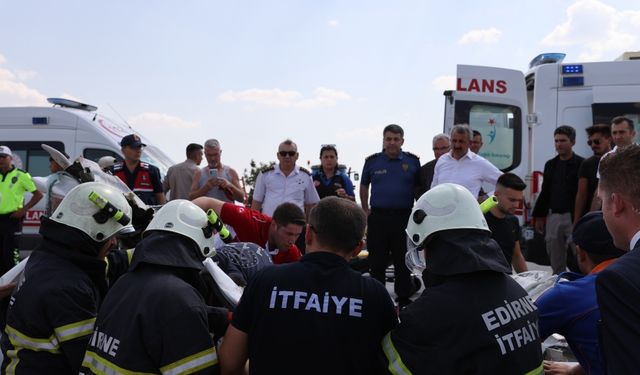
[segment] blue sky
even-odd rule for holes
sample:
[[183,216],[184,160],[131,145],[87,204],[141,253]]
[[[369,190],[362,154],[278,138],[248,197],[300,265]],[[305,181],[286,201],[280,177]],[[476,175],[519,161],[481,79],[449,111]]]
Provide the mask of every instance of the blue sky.
[[432,159],[431,137],[443,129],[443,89],[452,88],[457,64],[484,65],[526,70],[528,62],[540,52],[567,52],[567,61],[612,60],[625,51],[640,50],[640,3],[635,1],[547,0],[531,2],[507,1],[227,1],[125,1],[93,2],[69,1],[41,2],[25,0],[4,3],[0,15],[0,106],[44,104],[45,97],[66,97],[96,105],[109,117],[118,118],[112,108],[177,162],[182,161],[185,145],[215,137],[222,142],[223,161],[242,173],[252,158],[258,161],[274,161],[278,143],[288,137],[299,143],[300,164],[317,163],[320,144],[331,143],[338,145],[340,161],[360,172],[365,157],[381,148],[382,127],[393,122],[405,127],[405,149],[420,155],[423,163]]

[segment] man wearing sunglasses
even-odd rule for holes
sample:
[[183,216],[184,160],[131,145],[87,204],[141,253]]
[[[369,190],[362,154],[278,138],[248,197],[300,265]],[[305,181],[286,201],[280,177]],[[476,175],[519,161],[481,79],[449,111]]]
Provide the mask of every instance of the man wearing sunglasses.
[[145,204],[152,205],[161,205],[167,202],[164,193],[159,169],[151,164],[141,161],[142,149],[146,146],[137,134],[131,134],[122,138],[120,145],[122,153],[124,157],[124,162],[115,163],[111,172],[123,181]]
[[600,157],[611,150],[611,130],[609,124],[597,124],[585,129],[588,136],[588,144],[591,148],[594,155],[586,159],[581,164],[578,173],[578,188],[576,196],[574,212],[574,225],[584,215],[591,210],[592,202],[596,192],[598,182],[597,171]]
[[269,216],[273,216],[274,211],[281,203],[288,202],[294,203],[304,211],[307,217],[310,210],[320,200],[309,171],[296,165],[298,158],[297,145],[292,141],[288,139],[279,144],[277,156],[279,163],[263,170],[258,175],[256,181],[251,208]]

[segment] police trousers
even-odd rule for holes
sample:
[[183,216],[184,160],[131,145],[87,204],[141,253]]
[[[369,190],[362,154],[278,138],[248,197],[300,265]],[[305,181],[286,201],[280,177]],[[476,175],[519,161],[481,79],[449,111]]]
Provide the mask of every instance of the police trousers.
[[0,215],[0,276],[16,265],[19,260],[18,240],[22,230],[22,219],[11,218],[9,214]]
[[371,213],[368,217],[367,238],[367,248],[369,252],[368,258],[370,266],[370,274],[374,278],[385,284],[385,271],[389,264],[390,256],[394,266],[394,277],[395,275],[394,289],[395,293],[399,299],[406,299],[415,293],[415,286],[412,282],[409,271],[405,263],[406,245],[406,237],[405,230],[411,210],[379,209],[372,208]]

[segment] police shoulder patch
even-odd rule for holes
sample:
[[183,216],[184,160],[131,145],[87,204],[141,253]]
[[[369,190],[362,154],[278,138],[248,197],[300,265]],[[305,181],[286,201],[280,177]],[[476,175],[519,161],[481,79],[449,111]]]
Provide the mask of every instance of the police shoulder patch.
[[261,173],[263,173],[275,170],[275,165],[268,165],[270,166],[266,166],[261,169],[260,170]]
[[420,159],[421,158],[417,155],[407,151],[403,151],[405,152],[405,154],[415,157],[416,159]]
[[370,160],[370,159],[374,158],[380,154],[380,152],[379,152],[372,154],[368,156],[365,158],[365,162]]
[[300,171],[309,175],[311,175],[311,172],[303,167],[299,167],[299,169]]

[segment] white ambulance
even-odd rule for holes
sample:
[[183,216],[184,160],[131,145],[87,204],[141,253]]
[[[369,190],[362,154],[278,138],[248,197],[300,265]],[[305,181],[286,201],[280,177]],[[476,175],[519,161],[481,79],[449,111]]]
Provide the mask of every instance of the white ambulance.
[[[119,142],[125,135],[135,133],[139,135],[147,146],[143,151],[142,159],[158,167],[164,177],[168,168],[174,163],[166,154],[127,124],[110,119],[97,112],[97,107],[67,99],[52,98],[48,99],[53,107],[0,107],[0,144],[8,146],[14,155],[14,164],[30,173],[33,177],[49,175],[49,154],[40,147],[44,143],[66,153],[73,160],[79,156],[95,161],[104,156],[113,156],[118,160],[122,160]],[[44,213],[45,203],[43,198],[32,210],[28,211],[24,223],[20,249],[32,249],[38,241],[39,218]]]
[[525,206],[518,212],[524,223],[528,223],[534,199],[541,183],[541,172],[546,161],[556,155],[553,139],[553,131],[560,125],[570,125],[576,129],[577,134],[574,152],[586,158],[593,154],[587,144],[587,135],[584,129],[596,123],[609,123],[613,117],[623,115],[635,121],[637,131],[640,118],[640,53],[625,53],[617,61],[577,63],[563,63],[564,54],[551,53],[540,55],[533,59],[526,73],[515,70],[492,67],[457,65],[457,90],[445,92],[445,107],[444,130],[447,135],[454,124],[468,123],[472,128],[482,133],[484,144],[479,154],[489,160],[504,172],[511,172],[525,178],[530,189],[525,198]]

